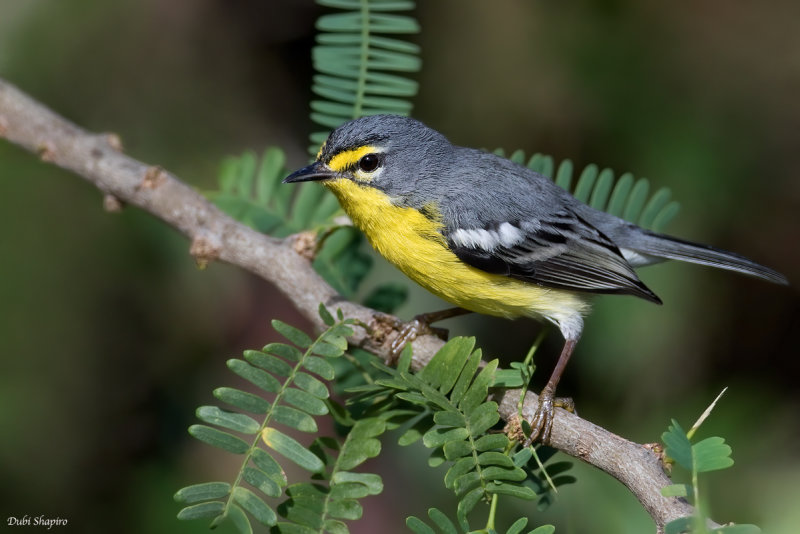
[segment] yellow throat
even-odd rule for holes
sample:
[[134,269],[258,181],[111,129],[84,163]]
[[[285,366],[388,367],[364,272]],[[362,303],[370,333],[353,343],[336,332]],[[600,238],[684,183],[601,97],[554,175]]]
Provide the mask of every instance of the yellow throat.
[[363,231],[372,245],[380,254],[414,281],[439,297],[455,305],[475,312],[502,317],[542,317],[558,324],[576,313],[587,313],[589,306],[585,299],[573,292],[547,288],[508,277],[485,272],[465,264],[450,250],[441,232],[442,224],[414,209],[393,204],[389,196],[374,187],[345,178],[339,178],[323,182],[336,196],[356,227]]

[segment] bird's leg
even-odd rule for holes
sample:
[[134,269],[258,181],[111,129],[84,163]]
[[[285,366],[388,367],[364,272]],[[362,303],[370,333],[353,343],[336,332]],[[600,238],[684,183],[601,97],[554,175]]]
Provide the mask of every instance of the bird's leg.
[[562,407],[570,411],[574,411],[574,404],[571,399],[556,398],[554,394],[558,383],[577,342],[576,338],[567,338],[564,346],[554,369],[547,383],[539,395],[537,408],[530,422],[531,433],[525,443],[526,447],[537,439],[544,444],[549,444],[555,407]]
[[432,334],[437,336],[444,340],[447,338],[447,330],[442,328],[435,328],[430,326],[432,323],[470,313],[470,311],[459,307],[417,315],[409,322],[403,324],[399,329],[398,335],[391,343],[390,351],[391,361],[396,361],[400,354],[406,344],[411,342],[419,336],[425,334]]

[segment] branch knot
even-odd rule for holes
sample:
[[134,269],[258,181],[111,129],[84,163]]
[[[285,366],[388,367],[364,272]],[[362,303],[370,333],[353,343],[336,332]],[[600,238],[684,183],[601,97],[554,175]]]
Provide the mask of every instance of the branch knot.
[[147,168],[141,182],[137,187],[138,190],[145,189],[155,190],[167,181],[167,173],[163,168],[157,165],[154,165]]
[[203,269],[207,267],[208,263],[219,258],[222,248],[222,244],[219,238],[210,232],[201,229],[193,238],[191,244],[189,252],[195,258],[198,268]]

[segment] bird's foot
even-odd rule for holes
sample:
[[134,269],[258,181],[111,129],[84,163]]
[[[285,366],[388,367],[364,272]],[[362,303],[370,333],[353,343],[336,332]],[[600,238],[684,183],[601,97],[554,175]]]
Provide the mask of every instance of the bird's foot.
[[430,314],[423,314],[415,316],[411,321],[405,323],[401,323],[397,325],[398,334],[392,341],[390,347],[390,363],[393,364],[397,362],[403,349],[407,344],[412,342],[418,337],[422,335],[435,335],[441,339],[446,341],[448,337],[448,330],[443,328],[433,327],[430,324],[431,321]]
[[533,416],[529,422],[530,429],[530,433],[523,445],[527,447],[535,441],[538,441],[545,445],[549,444],[551,435],[554,413],[556,407],[562,408],[572,413],[576,412],[574,402],[571,398],[555,397],[553,389],[546,386],[540,394],[537,408]]

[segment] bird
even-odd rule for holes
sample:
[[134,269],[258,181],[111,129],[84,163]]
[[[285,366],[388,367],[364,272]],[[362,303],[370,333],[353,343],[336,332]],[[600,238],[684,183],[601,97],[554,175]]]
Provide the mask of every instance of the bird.
[[[593,296],[600,294],[632,295],[660,305],[663,301],[641,281],[633,269],[666,260],[676,260],[729,270],[786,286],[789,282],[781,273],[734,253],[646,230],[630,222],[584,204],[548,178],[524,166],[486,151],[454,145],[441,133],[412,118],[398,115],[370,115],[347,122],[332,131],[321,147],[313,163],[288,175],[283,183],[318,181],[335,195],[346,214],[379,254],[419,285],[453,305],[452,315],[471,312],[508,318],[527,317],[555,324],[565,341],[553,372],[539,395],[526,443],[550,441],[555,407],[561,404],[554,391],[581,335]],[[447,311],[421,316],[423,322],[450,316]]]

